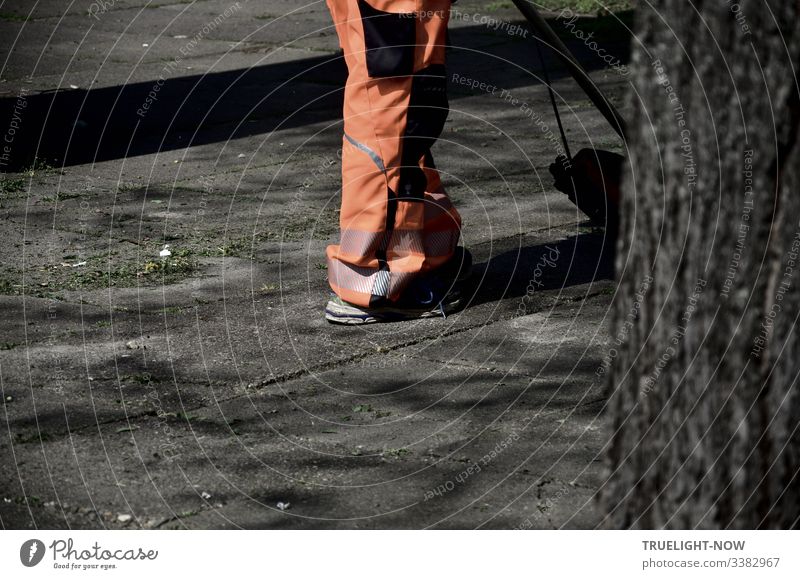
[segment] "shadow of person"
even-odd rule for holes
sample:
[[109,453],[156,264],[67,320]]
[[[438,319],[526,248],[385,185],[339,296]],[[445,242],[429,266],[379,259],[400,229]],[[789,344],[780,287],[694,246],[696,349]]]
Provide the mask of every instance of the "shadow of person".
[[468,307],[515,297],[531,296],[539,292],[558,290],[602,280],[612,280],[614,276],[614,240],[608,239],[603,229],[588,233],[579,234],[556,242],[512,249],[491,257],[483,263],[476,263],[467,290],[470,296]]

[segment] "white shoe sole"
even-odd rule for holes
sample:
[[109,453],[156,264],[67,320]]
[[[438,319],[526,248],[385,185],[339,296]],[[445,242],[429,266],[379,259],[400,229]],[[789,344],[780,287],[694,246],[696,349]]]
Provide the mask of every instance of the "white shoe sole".
[[325,311],[325,319],[332,323],[348,325],[357,325],[373,323],[403,321],[439,317],[443,317],[457,310],[461,304],[461,300],[457,299],[444,305],[444,311],[438,308],[430,309],[411,310],[406,308],[398,308],[384,307],[372,310],[359,308],[348,304],[344,304],[331,300],[327,304]]

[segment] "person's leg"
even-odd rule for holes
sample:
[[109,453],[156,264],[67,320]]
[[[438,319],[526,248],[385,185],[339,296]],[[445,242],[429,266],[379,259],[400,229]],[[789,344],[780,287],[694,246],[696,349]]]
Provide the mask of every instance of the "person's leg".
[[422,166],[426,176],[427,185],[425,195],[425,218],[424,229],[426,262],[424,270],[433,269],[442,265],[452,254],[459,241],[461,230],[461,217],[447,195],[438,172],[433,163],[433,156],[429,153],[423,159]]
[[447,115],[446,79],[444,71],[445,34],[451,0],[328,0],[349,71],[345,93],[342,183],[341,232],[340,243],[327,248],[330,286],[344,301],[364,307],[398,299],[413,278],[444,264],[452,255],[459,238],[460,218],[444,192],[430,155],[430,147],[439,135]]

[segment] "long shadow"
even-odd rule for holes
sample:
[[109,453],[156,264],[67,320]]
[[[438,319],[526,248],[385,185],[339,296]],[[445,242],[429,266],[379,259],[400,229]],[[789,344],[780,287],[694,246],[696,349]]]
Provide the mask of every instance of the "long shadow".
[[600,280],[612,280],[614,276],[614,240],[607,237],[602,230],[575,236],[553,243],[517,248],[493,257],[487,262],[476,265],[471,292],[470,307],[511,297],[531,296],[531,305],[541,292],[563,289]]
[[[24,96],[24,106],[14,97],[0,99],[0,122],[7,127],[15,117],[18,126],[10,152],[6,151],[0,164],[0,171],[17,171],[29,166],[36,158],[57,166],[77,165],[148,154],[219,142],[337,119],[341,116],[342,94],[346,71],[341,55],[326,55],[222,72],[174,78],[175,70],[167,60],[160,76],[149,81],[95,89],[58,90]],[[536,84],[540,66],[531,35],[526,38],[514,37],[479,25],[451,30],[449,70],[506,90]],[[582,63],[589,69],[599,69],[605,64],[581,42],[574,39],[569,43]],[[610,41],[606,47],[624,62],[628,60],[628,42],[625,36]],[[460,86],[452,86],[452,100],[479,93]],[[549,56],[552,79],[559,79],[567,73]]]

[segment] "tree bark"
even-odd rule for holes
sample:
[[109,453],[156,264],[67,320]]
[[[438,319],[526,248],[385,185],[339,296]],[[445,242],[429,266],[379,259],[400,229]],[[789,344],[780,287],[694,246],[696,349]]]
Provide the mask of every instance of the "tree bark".
[[607,452],[608,478],[601,494],[607,525],[617,528],[790,528],[800,525],[800,348],[797,325],[800,312],[800,103],[797,74],[800,70],[800,1],[765,2],[761,0],[658,0],[638,3],[632,53],[629,132],[630,169],[624,180],[617,268],[619,280],[609,354],[610,409],[613,429]]

